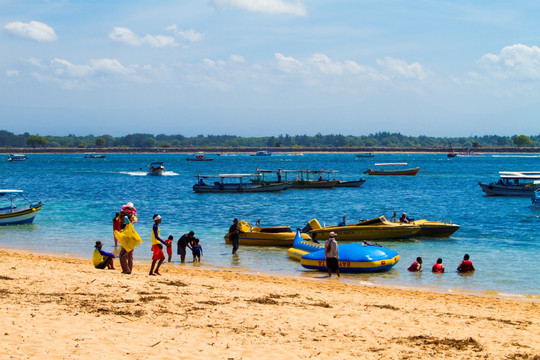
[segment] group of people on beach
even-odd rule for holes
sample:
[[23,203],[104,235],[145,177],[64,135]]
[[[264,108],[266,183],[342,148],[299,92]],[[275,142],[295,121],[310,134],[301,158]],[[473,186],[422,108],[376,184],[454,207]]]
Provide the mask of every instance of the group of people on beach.
[[[469,273],[475,271],[474,265],[470,259],[469,254],[465,254],[463,259],[461,263],[457,266],[457,272],[462,273]],[[417,257],[416,261],[411,264],[407,270],[411,272],[418,272],[422,271],[422,264],[423,262],[422,257]],[[445,273],[445,268],[442,262],[442,258],[438,258],[436,262],[432,267],[432,273]]]
[[[138,222],[136,209],[131,202],[123,205],[120,212],[117,212],[113,220],[113,228],[115,247],[120,243],[120,249],[119,256],[122,269],[122,273],[131,274],[133,267],[133,249],[142,243],[142,239],[134,229],[133,224]],[[173,235],[169,235],[165,240],[161,238],[159,226],[162,220],[160,214],[156,214],[152,217],[153,223],[151,235],[151,241],[152,261],[149,274],[150,276],[161,275],[159,270],[166,257],[163,250],[165,247],[168,257],[168,262],[172,262],[172,243],[174,239]],[[191,231],[179,237],[177,254],[180,255],[181,261],[184,264],[186,255],[186,247],[192,251],[193,258],[193,262],[199,262],[203,254],[203,250],[199,239],[194,236],[195,232]],[[93,257],[93,263],[96,268],[101,269],[114,269],[114,263],[115,255],[102,249],[103,245],[101,241],[96,241]]]

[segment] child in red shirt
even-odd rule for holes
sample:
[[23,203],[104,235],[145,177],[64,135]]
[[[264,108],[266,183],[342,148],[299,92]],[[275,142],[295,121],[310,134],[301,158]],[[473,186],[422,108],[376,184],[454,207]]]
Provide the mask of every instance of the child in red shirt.
[[172,246],[173,236],[171,235],[170,234],[167,240],[165,240],[166,247],[167,246],[166,250],[168,255],[168,262],[171,262],[172,260]]
[[438,258],[436,264],[433,265],[432,270],[433,273],[444,273],[444,266],[442,264],[442,259],[440,258]]

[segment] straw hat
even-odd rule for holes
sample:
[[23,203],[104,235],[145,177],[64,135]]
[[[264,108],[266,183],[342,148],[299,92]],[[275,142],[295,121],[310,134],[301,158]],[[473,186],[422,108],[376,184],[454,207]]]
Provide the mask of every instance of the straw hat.
[[336,233],[332,231],[332,232],[329,233],[329,235],[330,237],[334,237],[338,235]]

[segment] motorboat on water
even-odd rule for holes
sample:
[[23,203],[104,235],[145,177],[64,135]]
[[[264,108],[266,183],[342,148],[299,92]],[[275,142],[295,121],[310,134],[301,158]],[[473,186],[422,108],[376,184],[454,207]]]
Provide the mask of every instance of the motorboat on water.
[[356,157],[359,158],[373,158],[374,156],[374,154],[370,152],[366,153],[364,153],[356,154]]
[[32,223],[37,213],[41,209],[43,205],[40,201],[36,202],[32,202],[23,195],[23,190],[0,190],[0,225],[10,225]]
[[[338,264],[340,272],[347,273],[360,273],[389,271],[399,260],[399,253],[365,241],[363,243],[345,244],[338,245],[339,256],[339,260]],[[299,261],[304,268],[322,271],[327,271],[324,245],[315,242],[311,240],[306,240],[301,237],[298,231],[292,247],[287,250],[288,256]]]
[[[240,245],[269,246],[290,246],[293,244],[296,234],[289,226],[260,227],[260,223],[253,227],[247,222],[242,220],[237,223],[241,231],[239,235],[239,241]],[[312,241],[308,234],[303,233],[301,236],[303,240]],[[230,233],[227,233],[224,238],[227,244],[231,244],[229,237]]]
[[414,237],[419,233],[420,229],[419,225],[397,223],[389,221],[383,216],[367,220],[362,220],[356,224],[340,226],[322,226],[317,219],[310,220],[302,232],[307,232],[312,236],[319,240],[328,240],[330,232],[336,232],[338,240],[343,241],[381,240],[398,239],[404,239]]
[[500,179],[496,182],[486,184],[479,182],[478,184],[487,196],[508,196],[531,197],[536,190],[540,189],[540,171],[500,171]]
[[149,170],[147,174],[147,175],[156,176],[162,176],[165,170],[164,165],[163,167],[163,162],[153,162],[148,166]]
[[93,159],[100,158],[106,158],[106,154],[86,153],[88,154],[85,154],[84,158],[89,158]]
[[350,180],[352,181],[339,180],[335,187],[360,187],[367,181],[363,179],[358,179],[360,180]]
[[214,158],[210,158],[206,157],[206,156],[203,152],[199,152],[193,157],[185,159],[188,161],[210,161],[214,160]]
[[409,168],[405,167],[409,164],[405,163],[376,163],[375,166],[379,167],[374,169],[369,168],[363,173],[370,175],[407,175],[412,176],[416,175],[419,171],[420,167]]
[[[433,238],[449,237],[460,228],[460,225],[447,221],[435,221],[423,219],[417,220],[411,219],[413,220],[408,221],[408,224],[415,225],[421,227],[418,233],[413,236],[415,237],[435,237]],[[401,223],[401,219],[396,220],[396,214],[395,210],[391,221]]]
[[23,161],[28,160],[28,157],[26,155],[22,154],[8,154],[8,161]]
[[263,150],[259,150],[261,151],[258,151],[254,154],[250,154],[250,156],[270,156],[273,154],[269,151]]
[[[258,192],[277,192],[285,189],[287,184],[283,183],[270,183],[272,184],[253,182],[249,179],[259,178],[260,174],[220,174],[216,175],[197,175],[198,181],[193,187],[193,191],[200,193],[227,193]],[[217,179],[216,181],[207,184],[208,179]]]

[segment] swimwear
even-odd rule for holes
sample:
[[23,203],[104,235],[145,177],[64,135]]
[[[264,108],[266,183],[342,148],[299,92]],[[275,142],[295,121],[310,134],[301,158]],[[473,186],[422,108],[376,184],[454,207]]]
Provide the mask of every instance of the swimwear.
[[337,258],[326,258],[326,262],[327,268],[331,271],[335,272],[338,270],[339,266],[339,262]]

